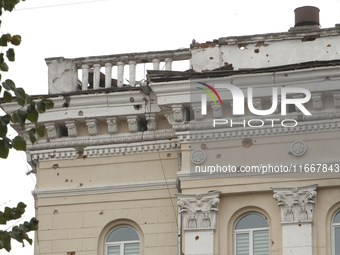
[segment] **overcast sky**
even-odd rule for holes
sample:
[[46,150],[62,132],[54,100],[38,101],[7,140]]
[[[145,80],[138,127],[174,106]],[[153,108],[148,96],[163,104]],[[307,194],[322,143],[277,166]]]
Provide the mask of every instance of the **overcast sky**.
[[[198,42],[212,41],[221,37],[278,32],[284,32],[294,25],[294,8],[306,5],[312,5],[320,8],[320,22],[322,28],[332,27],[340,21],[340,0],[293,0],[279,1],[275,0],[209,1],[174,0],[170,1],[130,0],[27,0],[18,5],[16,10],[11,13],[3,15],[2,19],[1,32],[22,35],[22,43],[16,50],[16,61],[10,65],[10,72],[2,78],[10,78],[14,80],[17,86],[23,87],[28,94],[44,94],[48,93],[47,76],[47,67],[44,59],[50,57],[58,57],[62,56],[67,58],[162,50],[172,50],[190,46],[193,38]],[[24,174],[31,168],[25,163],[25,154],[11,152],[8,160],[0,160],[1,179],[0,184],[0,207],[9,206],[15,206],[19,201],[23,201],[29,206],[24,220],[28,220],[34,216],[34,202],[31,193],[35,185],[35,177]],[[33,255],[33,249],[27,245],[23,250],[20,245],[15,245],[11,254]],[[0,251],[0,255],[8,253],[4,251]]]

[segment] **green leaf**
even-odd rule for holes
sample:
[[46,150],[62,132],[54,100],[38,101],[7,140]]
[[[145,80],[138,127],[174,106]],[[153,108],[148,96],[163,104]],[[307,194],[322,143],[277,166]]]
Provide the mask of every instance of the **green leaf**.
[[20,45],[21,41],[21,36],[19,35],[13,35],[15,36],[11,37],[10,41],[12,44],[16,46]]
[[22,124],[20,125],[24,125],[27,117],[27,112],[23,110],[19,110],[15,112],[12,115],[12,122]]
[[9,69],[8,65],[4,62],[0,64],[0,70],[4,72],[7,72]]
[[9,124],[11,120],[11,116],[8,114],[5,115],[1,117],[0,118],[0,124],[8,125]]
[[6,53],[6,55],[9,61],[13,62],[14,60],[15,62],[15,53],[13,48],[9,48]]
[[52,109],[54,106],[54,102],[50,99],[43,98],[42,101],[42,102],[45,106],[46,111],[48,109]]
[[0,124],[0,137],[2,137],[2,138],[6,136],[7,135],[7,131],[8,131],[7,125]]
[[45,134],[45,128],[42,126],[36,126],[36,131],[39,136],[39,137],[43,137]]
[[9,34],[3,34],[0,38],[0,46],[6,47],[8,44],[8,43],[11,39],[11,35]]
[[46,110],[45,105],[41,102],[43,101],[38,101],[37,104],[37,109],[39,113],[44,113]]
[[3,94],[4,98],[4,101],[7,102],[12,102],[12,98],[13,98],[10,92],[6,91],[4,91],[4,96]]
[[9,252],[11,249],[11,238],[8,232],[6,231],[4,231],[0,237],[0,247],[5,249]]
[[5,82],[2,83],[3,87],[7,90],[10,90],[15,91],[16,89],[15,83],[11,80],[10,79],[6,79]]
[[20,136],[16,136],[13,140],[13,148],[17,150],[26,151],[26,141]]
[[6,141],[2,139],[0,139],[0,158],[2,158],[6,159],[8,157],[9,151],[8,145],[7,147],[6,145]]
[[27,119],[32,122],[35,123],[38,121],[38,117],[39,115],[37,111],[38,110],[33,109],[35,110],[29,111],[27,109]]

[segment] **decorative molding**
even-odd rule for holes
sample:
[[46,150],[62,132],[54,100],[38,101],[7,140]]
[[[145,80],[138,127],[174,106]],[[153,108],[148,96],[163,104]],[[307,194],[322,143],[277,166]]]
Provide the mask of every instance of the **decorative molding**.
[[307,149],[307,145],[302,141],[294,141],[296,142],[292,143],[291,147],[291,151],[292,155],[297,156],[295,157],[299,157],[305,154]]
[[193,104],[192,105],[192,109],[194,113],[194,119],[200,121],[198,120],[203,120],[204,118],[204,116],[202,114],[202,108],[201,103],[195,103]]
[[323,97],[322,93],[318,92],[313,92],[311,98],[312,98],[313,108],[315,110],[322,110],[323,108]]
[[213,117],[217,119],[222,118],[223,116],[223,111],[222,106],[218,104],[216,106],[214,102],[213,103],[212,101],[211,106],[213,113]]
[[151,131],[152,130],[156,130],[157,128],[157,117],[155,113],[151,113],[151,114],[146,115],[147,126],[147,130]]
[[[181,104],[174,104],[176,105],[171,105],[173,113],[173,118],[175,121],[176,122],[181,122],[185,121],[186,117],[186,112],[184,106]],[[171,123],[170,120],[169,122]]]
[[[298,126],[294,127],[283,127],[279,125],[272,127],[270,125],[266,125],[260,128],[244,127],[223,128],[219,129],[212,127],[212,122],[204,122],[200,123],[196,122],[192,122],[189,124],[185,124],[185,128],[178,128],[178,131],[182,131],[189,130],[190,125],[192,128],[190,138],[191,141],[214,141],[231,139],[253,137],[279,136],[306,133],[320,132],[335,131],[340,130],[340,120],[330,120],[324,121],[299,122]],[[199,126],[202,130],[197,130]],[[205,131],[209,128],[209,132]]]
[[110,117],[106,119],[107,124],[108,128],[108,133],[111,134],[117,134],[119,132],[118,125],[119,121],[117,117]]
[[107,145],[112,144],[132,143],[137,142],[150,141],[157,140],[172,139],[177,138],[173,130],[168,129],[166,130],[161,130],[151,131],[139,132],[135,134],[119,134],[114,136],[110,135],[104,135],[93,137],[89,136],[85,137],[70,138],[66,140],[64,139],[57,139],[53,141],[40,140],[34,144],[27,147],[31,152],[37,150],[53,149],[62,148],[83,148],[87,146]]
[[168,189],[168,188],[172,189],[176,188],[176,180],[168,180],[166,181],[152,181],[146,182],[124,183],[120,184],[100,185],[92,186],[72,187],[53,189],[37,189],[32,192],[33,196],[38,199],[41,198],[45,198],[64,197],[73,196],[90,195],[107,194],[121,192],[142,191],[153,190]]
[[98,121],[95,119],[86,119],[85,121],[88,128],[88,133],[91,137],[92,136],[98,135]]
[[132,115],[134,116],[127,116],[128,128],[131,133],[138,132],[140,127],[140,121],[138,116],[136,115]]
[[198,149],[194,150],[191,154],[191,158],[190,158],[192,163],[197,164],[195,165],[201,164],[205,161],[206,157],[206,155],[205,151],[200,149]]
[[315,203],[315,198],[317,194],[316,190],[318,185],[317,184],[313,185],[307,186],[288,188],[271,188],[275,193],[273,197],[278,203],[277,205],[281,208],[281,224],[290,223],[309,223],[313,222],[314,209]]
[[340,94],[337,90],[337,92],[333,93],[333,97],[334,107],[336,108],[340,108]]
[[150,153],[160,151],[171,151],[180,149],[180,143],[176,141],[164,141],[155,141],[143,142],[127,144],[115,144],[100,146],[90,146],[83,149],[71,148],[67,148],[46,150],[42,150],[30,151],[31,156],[32,160],[45,161],[64,159],[75,159],[79,157],[87,157],[91,158],[98,157],[115,156],[119,156],[129,154],[146,153]]
[[65,121],[65,124],[67,128],[68,132],[68,136],[71,137],[77,137],[78,135],[77,126],[77,122],[74,120],[67,120],[69,121]]
[[47,137],[50,139],[55,139],[60,137],[60,127],[54,122],[48,122],[44,124],[45,126],[45,128],[47,132]]
[[219,197],[221,193],[220,191],[211,192],[202,194],[177,194],[178,201],[177,203],[183,216],[184,220],[183,226],[185,231],[188,230],[196,230],[211,229],[215,230],[216,226],[216,221],[219,203],[220,201]]

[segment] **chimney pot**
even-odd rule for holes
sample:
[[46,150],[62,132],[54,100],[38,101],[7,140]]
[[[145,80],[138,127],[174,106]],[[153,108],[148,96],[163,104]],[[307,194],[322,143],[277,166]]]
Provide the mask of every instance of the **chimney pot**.
[[295,27],[311,25],[316,25],[320,26],[319,17],[319,12],[320,12],[319,8],[312,6],[304,6],[302,7],[297,8],[294,10],[295,14]]

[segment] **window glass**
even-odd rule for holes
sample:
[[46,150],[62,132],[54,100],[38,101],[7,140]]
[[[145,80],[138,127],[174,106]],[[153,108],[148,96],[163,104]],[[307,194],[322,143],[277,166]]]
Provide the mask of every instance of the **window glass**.
[[256,214],[250,214],[241,218],[236,225],[235,229],[240,229],[259,228],[263,228],[268,227],[268,224],[264,217],[260,215]]
[[107,239],[107,242],[114,242],[129,241],[133,241],[140,240],[136,231],[129,227],[120,227],[111,232]]
[[333,220],[333,223],[340,223],[340,210],[335,216]]

